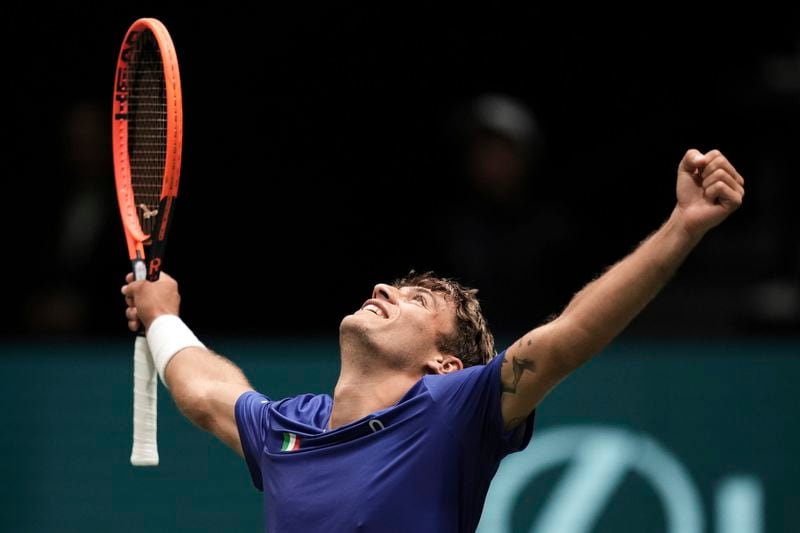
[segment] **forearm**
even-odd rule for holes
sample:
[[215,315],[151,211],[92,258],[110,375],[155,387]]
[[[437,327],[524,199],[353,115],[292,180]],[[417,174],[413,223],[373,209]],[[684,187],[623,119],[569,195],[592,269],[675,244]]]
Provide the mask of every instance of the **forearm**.
[[[210,429],[207,420],[207,415],[216,411],[218,406],[213,405],[213,399],[226,390],[232,390],[239,393],[252,388],[241,370],[229,360],[205,348],[190,347],[180,351],[171,360],[166,369],[166,381],[174,400],[182,413],[204,429]],[[236,399],[230,395],[223,394],[230,401]]]
[[241,455],[242,453],[235,421],[234,409],[236,401],[242,393],[253,389],[242,371],[231,361],[204,348],[191,347],[180,351],[172,359],[166,369],[166,380],[175,403],[183,415],[199,427],[216,435]]
[[236,401],[243,393],[253,389],[239,368],[229,360],[210,351],[204,345],[178,316],[180,299],[176,281],[163,271],[158,282],[134,281],[131,273],[126,277],[127,285],[121,289],[127,304],[126,314],[129,329],[136,332],[143,324],[146,329],[147,342],[156,368],[163,382],[167,387],[180,411],[192,422],[215,435],[241,455],[242,451],[235,414]]
[[685,229],[676,210],[662,227],[645,240],[637,249],[584,288],[575,296],[558,319],[560,327],[567,328],[568,333],[564,338],[568,339],[569,345],[562,353],[568,358],[571,366],[576,367],[601,350],[622,331],[666,284],[699,241],[699,237],[691,236]]
[[[175,314],[162,314],[151,321],[146,330],[146,336],[156,367],[163,382],[170,390],[176,382],[185,382],[191,384],[206,381],[214,381],[234,383],[247,383],[242,373],[233,363],[209,350],[205,346],[185,323]],[[176,363],[175,359],[182,359]]]
[[508,348],[501,371],[502,409],[507,428],[514,427],[565,377],[590,358],[604,349],[637,315],[666,284],[706,232],[720,223],[742,204],[744,180],[722,154],[716,149],[704,154],[692,149],[687,151],[679,165],[676,188],[677,204],[668,221],[629,255],[576,294],[558,318],[529,332]]
[[167,385],[171,390],[177,386],[185,387],[204,382],[218,382],[239,385],[250,386],[249,382],[239,367],[226,358],[205,348],[190,347],[180,351],[173,356],[166,368],[165,376]]
[[502,408],[506,429],[516,427],[545,396],[553,388],[565,377],[607,346],[647,304],[667,282],[699,240],[691,237],[683,228],[680,218],[674,214],[667,222],[638,246],[636,250],[609,269],[601,276],[578,292],[558,318],[529,332],[508,349],[501,371]]
[[147,337],[156,365],[177,406],[184,415],[197,425],[216,434],[235,449],[238,449],[238,437],[235,425],[234,404],[241,393],[252,388],[241,370],[229,360],[207,349],[178,317],[168,315],[155,319],[147,330]]

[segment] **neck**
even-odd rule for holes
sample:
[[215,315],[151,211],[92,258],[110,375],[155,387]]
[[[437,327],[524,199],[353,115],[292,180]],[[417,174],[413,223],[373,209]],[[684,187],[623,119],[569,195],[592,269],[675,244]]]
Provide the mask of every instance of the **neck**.
[[395,405],[422,376],[414,376],[393,370],[378,372],[373,368],[369,373],[356,371],[346,366],[343,360],[342,371],[334,391],[333,404],[329,425],[329,429],[335,429],[360,419],[372,413]]

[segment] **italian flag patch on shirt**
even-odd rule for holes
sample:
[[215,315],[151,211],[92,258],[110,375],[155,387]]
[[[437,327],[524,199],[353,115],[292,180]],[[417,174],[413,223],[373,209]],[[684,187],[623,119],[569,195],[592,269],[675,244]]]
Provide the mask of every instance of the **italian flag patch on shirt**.
[[297,451],[300,447],[301,440],[295,433],[284,432],[284,437],[282,446],[281,451]]

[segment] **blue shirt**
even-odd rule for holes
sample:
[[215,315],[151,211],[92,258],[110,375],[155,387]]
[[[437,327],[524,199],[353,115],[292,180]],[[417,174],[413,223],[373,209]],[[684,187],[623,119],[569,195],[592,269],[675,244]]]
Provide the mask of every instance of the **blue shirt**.
[[512,432],[504,432],[500,403],[500,367],[505,355],[503,351],[487,365],[474,366],[445,375],[425,375],[393,406],[336,429],[325,432],[333,404],[331,396],[307,394],[276,401],[252,391],[242,394],[236,402],[235,413],[243,451],[255,486],[264,492],[265,522],[270,533],[344,533],[348,532],[417,533],[475,532],[489,485],[504,455],[525,448],[532,435],[534,415]]

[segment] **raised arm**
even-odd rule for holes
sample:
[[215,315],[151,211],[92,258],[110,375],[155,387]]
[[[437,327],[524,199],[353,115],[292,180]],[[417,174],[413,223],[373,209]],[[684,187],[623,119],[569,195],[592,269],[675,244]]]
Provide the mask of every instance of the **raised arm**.
[[[179,409],[192,422],[215,435],[241,455],[243,455],[234,413],[235,402],[242,393],[252,388],[241,370],[229,360],[203,347],[191,346],[179,350],[168,362],[162,377]],[[163,272],[157,282],[132,281],[132,275],[128,274],[127,283],[122,289],[128,306],[126,313],[129,328],[136,332],[143,323],[148,335],[148,340],[152,345],[152,329],[163,328],[158,334],[162,338],[170,333],[170,318],[178,316],[180,300],[176,281]]]
[[604,348],[615,338],[663,287],[707,231],[720,223],[741,205],[744,194],[744,181],[727,159],[717,149],[705,154],[690,149],[679,164],[676,189],[677,203],[669,219],[634,251],[576,294],[561,315],[552,321],[529,332],[509,348],[501,372],[502,410],[507,429],[517,426],[562,379]]

